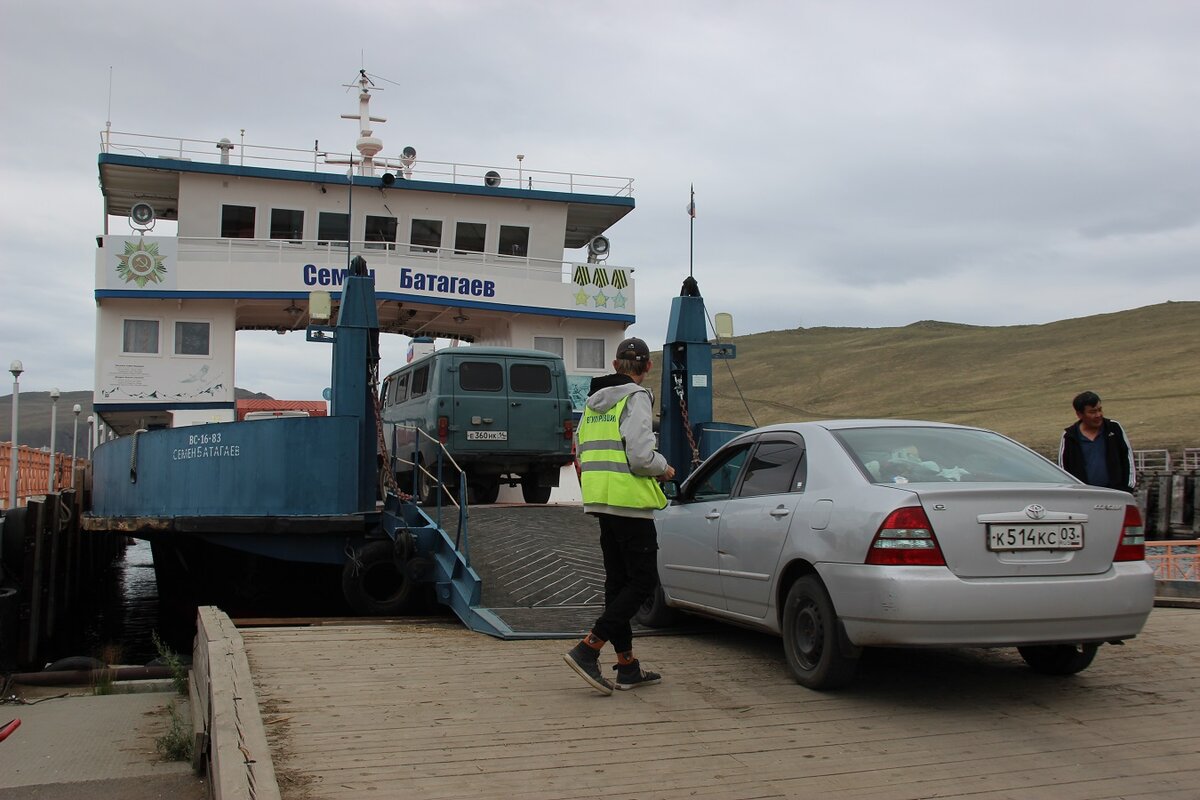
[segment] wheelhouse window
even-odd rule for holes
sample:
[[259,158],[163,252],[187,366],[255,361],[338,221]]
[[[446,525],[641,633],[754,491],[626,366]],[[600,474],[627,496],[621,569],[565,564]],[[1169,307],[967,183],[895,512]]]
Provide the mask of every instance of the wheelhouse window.
[[227,205],[222,205],[221,224],[221,238],[255,238],[255,208],[251,206]]
[[511,390],[516,393],[539,394],[550,394],[552,386],[552,372],[546,365],[538,364],[512,364],[509,371]]
[[458,368],[460,389],[466,391],[500,392],[503,388],[503,369],[501,364],[496,362],[477,362],[465,361],[460,363]]
[[443,224],[441,220],[419,219],[414,218],[411,223],[410,230],[410,252],[436,252],[442,246],[442,234]]
[[528,255],[529,233],[529,228],[524,226],[517,226],[501,225],[499,233],[498,254],[504,256],[524,257]]
[[303,238],[304,211],[300,210],[280,209],[272,209],[270,223],[270,238],[274,240],[289,240],[299,245]]
[[383,249],[394,250],[395,246],[397,227],[397,221],[395,217],[367,215],[365,221],[365,228],[364,233],[365,247],[369,249]]
[[176,321],[175,326],[175,336],[174,351],[176,355],[201,356],[210,356],[210,322],[194,322]]
[[349,239],[349,214],[330,212],[320,212],[318,226],[318,244],[323,246],[329,244],[341,247],[347,247]]
[[762,441],[757,446],[746,468],[739,496],[746,497],[786,493],[803,489],[804,483],[803,477],[797,473],[806,452],[802,444],[792,441]]
[[486,236],[486,223],[458,222],[456,226],[455,241],[455,252],[459,254],[471,252],[478,253],[484,252],[484,244]]
[[159,354],[159,320],[124,319],[123,324],[123,333],[122,352],[128,354]]
[[564,356],[564,341],[562,337],[547,337],[535,336],[533,340],[533,349],[554,354],[560,357]]
[[604,369],[604,357],[605,340],[601,339],[579,338],[576,342],[576,367],[580,369]]

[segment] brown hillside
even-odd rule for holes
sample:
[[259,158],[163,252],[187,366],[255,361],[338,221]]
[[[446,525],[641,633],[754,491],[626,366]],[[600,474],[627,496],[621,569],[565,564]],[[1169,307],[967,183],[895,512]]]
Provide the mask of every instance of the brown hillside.
[[[898,329],[821,328],[774,331],[735,338],[739,356],[732,362],[714,361],[714,417],[722,421],[753,424],[726,368],[730,365],[757,424],[839,417],[915,418],[978,425],[999,431],[1048,454],[1056,449],[1060,430],[1075,419],[1069,402],[1076,393],[1089,388],[1102,396],[1106,415],[1123,423],[1136,449],[1198,447],[1200,436],[1200,302],[1171,302],[1122,312],[1029,326],[983,327],[924,321]],[[654,375],[650,384],[658,390],[660,380]]]

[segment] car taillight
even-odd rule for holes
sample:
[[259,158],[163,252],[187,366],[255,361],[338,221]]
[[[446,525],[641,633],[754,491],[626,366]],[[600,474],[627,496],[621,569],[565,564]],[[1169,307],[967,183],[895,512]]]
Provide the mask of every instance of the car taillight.
[[927,516],[922,507],[902,507],[890,513],[879,528],[868,552],[865,563],[871,565],[912,565],[945,566],[945,561]]
[[1130,561],[1145,560],[1145,542],[1143,522],[1139,509],[1133,505],[1126,505],[1125,512],[1119,543],[1113,561]]
[[439,441],[444,444],[448,441],[448,434],[449,424],[448,417],[444,416],[439,416],[437,423],[437,433]]
[[563,421],[563,437],[565,441],[573,441],[573,420],[569,419]]

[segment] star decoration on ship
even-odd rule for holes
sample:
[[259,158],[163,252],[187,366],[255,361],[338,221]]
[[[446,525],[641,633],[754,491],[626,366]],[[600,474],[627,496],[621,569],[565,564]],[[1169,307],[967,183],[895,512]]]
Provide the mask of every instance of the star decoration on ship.
[[124,254],[117,256],[118,263],[116,269],[118,275],[127,283],[134,282],[142,289],[149,283],[162,283],[167,272],[164,256],[160,254],[157,243],[147,244],[143,238],[136,242],[126,241]]
[[609,298],[602,292],[598,292],[594,297],[595,303],[595,307],[599,308],[602,307],[607,307],[607,301]]
[[620,308],[622,309],[626,307],[627,299],[622,293],[618,293],[618,294],[612,297],[613,303],[614,308]]
[[585,291],[581,288],[575,295],[576,305],[581,305],[586,306],[589,297]]

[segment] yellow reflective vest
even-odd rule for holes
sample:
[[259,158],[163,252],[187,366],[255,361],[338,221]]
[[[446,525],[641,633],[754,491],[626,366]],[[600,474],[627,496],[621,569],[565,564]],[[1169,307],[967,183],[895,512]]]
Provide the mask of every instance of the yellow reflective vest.
[[631,472],[620,429],[620,418],[630,395],[623,398],[603,413],[586,406],[578,428],[578,457],[580,462],[582,498],[584,505],[603,505],[621,508],[640,509],[660,509],[668,504],[656,478],[636,475]]

